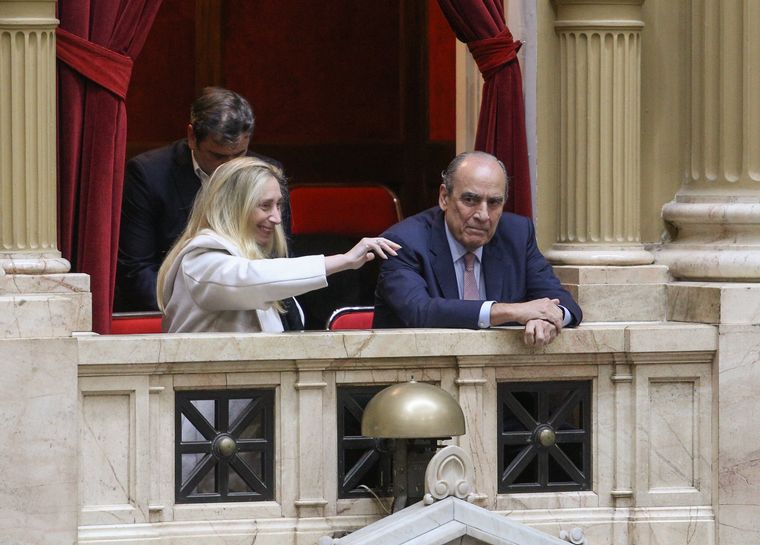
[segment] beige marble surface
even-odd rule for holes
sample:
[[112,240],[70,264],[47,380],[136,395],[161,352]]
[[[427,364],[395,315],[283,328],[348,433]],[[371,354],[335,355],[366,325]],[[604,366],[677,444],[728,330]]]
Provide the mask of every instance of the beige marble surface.
[[0,277],[0,338],[66,337],[71,336],[73,332],[92,331],[92,299],[89,290],[89,276],[82,274],[52,274],[48,275],[34,274],[6,274]]
[[90,291],[90,275],[79,273],[69,273],[67,274],[40,274],[36,275],[26,274],[14,274],[0,275],[0,295],[13,294],[71,293],[84,293]]
[[756,325],[720,325],[720,349],[717,369],[720,412],[716,415],[719,436],[718,477],[718,523],[720,543],[760,543],[760,443],[757,432],[757,417],[760,405],[758,394],[760,390],[760,328]]
[[17,295],[0,296],[0,338],[69,337],[74,332],[91,330],[91,294],[87,292],[49,295],[44,294],[36,295],[21,294]]
[[0,422],[2,426],[0,439],[0,543],[10,545],[22,544],[51,545],[76,543],[78,508],[78,420],[76,415],[77,389],[77,347],[74,339],[5,340],[0,341]]
[[[336,490],[336,389],[339,385],[391,383],[415,378],[436,383],[457,398],[465,413],[468,433],[453,439],[475,462],[475,503],[555,534],[579,525],[599,543],[613,545],[629,541],[634,532],[653,534],[631,524],[645,510],[671,505],[661,493],[648,508],[635,503],[634,493],[650,491],[640,477],[643,414],[652,415],[670,426],[698,420],[710,406],[705,389],[693,389],[695,378],[709,372],[718,340],[718,328],[702,324],[644,322],[636,323],[590,323],[566,332],[546,350],[524,347],[519,327],[486,331],[426,330],[315,332],[300,334],[100,336],[78,337],[82,422],[86,422],[81,441],[88,453],[82,456],[82,467],[100,466],[81,479],[80,540],[91,543],[107,543],[115,538],[143,544],[148,538],[175,543],[238,543],[245,534],[261,543],[314,543],[319,536],[361,528],[382,514],[374,500],[338,500]],[[175,389],[260,387],[276,387],[276,491],[274,501],[249,504],[175,505],[173,483],[173,393]],[[496,384],[506,380],[558,380],[592,380],[593,450],[593,490],[572,493],[499,495],[496,489]],[[686,497],[656,519],[671,526],[673,536],[686,536],[692,526],[709,533],[713,511],[685,517],[700,501]],[[696,442],[684,453],[680,449],[689,437],[664,431],[654,439],[658,447],[671,450],[702,472],[701,461],[710,458],[711,442]],[[660,458],[644,473],[669,486],[674,478]],[[650,390],[652,372],[662,379]],[[124,443],[124,430],[129,430],[130,444]],[[637,399],[650,400],[637,408]],[[700,538],[692,543],[710,545]]]
[[97,373],[97,368],[111,365],[120,368],[142,365],[161,373],[164,364],[179,365],[198,363],[205,364],[210,370],[231,365],[256,365],[258,369],[288,367],[295,370],[295,361],[305,359],[323,360],[326,367],[340,366],[373,369],[395,358],[425,357],[425,365],[439,365],[439,361],[431,358],[444,358],[449,366],[454,364],[454,356],[496,357],[505,362],[527,361],[536,362],[566,361],[567,354],[606,354],[629,351],[641,352],[715,350],[718,330],[712,326],[698,324],[644,322],[640,323],[586,323],[576,329],[566,329],[555,342],[545,348],[527,347],[522,341],[522,328],[512,327],[478,331],[458,330],[375,330],[273,334],[177,334],[134,336],[96,336],[78,337],[81,374]]
[[760,285],[747,283],[674,282],[668,285],[668,319],[694,322],[716,324],[753,324],[760,323]]
[[565,288],[572,294],[583,310],[584,320],[625,322],[634,321],[662,321],[666,319],[667,300],[666,295],[666,284],[669,279],[667,268],[662,266],[648,265],[623,267],[619,266],[561,266],[555,267],[555,272]]
[[660,284],[668,282],[670,278],[667,267],[655,265],[629,266],[592,266],[554,266],[554,272],[563,284]]

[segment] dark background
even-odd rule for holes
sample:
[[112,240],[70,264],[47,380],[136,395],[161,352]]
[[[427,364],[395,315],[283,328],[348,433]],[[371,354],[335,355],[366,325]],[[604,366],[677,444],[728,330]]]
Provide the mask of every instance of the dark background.
[[256,127],[250,148],[282,161],[291,184],[320,182],[339,183],[368,182],[385,184],[399,195],[404,215],[410,215],[435,204],[440,172],[454,155],[455,123],[455,38],[434,0],[327,0],[320,2],[300,0],[164,0],[146,44],[136,62],[127,102],[129,116],[127,158],[184,136],[191,102],[205,85],[217,85],[237,91],[250,100],[256,114]]

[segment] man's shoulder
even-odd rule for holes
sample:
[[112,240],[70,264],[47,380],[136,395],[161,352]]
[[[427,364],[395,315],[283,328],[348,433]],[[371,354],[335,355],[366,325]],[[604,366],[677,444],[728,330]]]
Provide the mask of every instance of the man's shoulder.
[[525,236],[530,235],[533,231],[533,224],[531,219],[514,213],[504,212],[501,217],[499,222],[498,231],[502,235],[506,234],[512,236]]
[[159,148],[148,150],[130,159],[129,163],[144,170],[161,169],[168,169],[177,163],[191,163],[190,151],[185,139],[181,139]]
[[189,149],[186,139],[180,139],[158,148],[154,148],[143,152],[135,156],[131,160],[133,161],[148,162],[174,156],[174,155],[188,153]]
[[386,232],[387,235],[392,235],[416,238],[422,236],[424,233],[429,232],[438,221],[442,221],[442,212],[439,207],[434,207],[409,217],[390,227]]

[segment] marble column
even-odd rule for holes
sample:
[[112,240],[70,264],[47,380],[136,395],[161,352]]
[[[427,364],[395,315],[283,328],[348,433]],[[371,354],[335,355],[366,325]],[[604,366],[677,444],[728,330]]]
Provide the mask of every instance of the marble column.
[[0,208],[2,212],[0,223],[0,265],[9,274],[66,273],[70,267],[57,249],[56,218],[56,172],[55,107],[56,85],[55,29],[58,23],[55,17],[55,1],[4,0],[0,5],[0,77],[4,93],[0,101]]
[[0,543],[60,544],[77,542],[79,465],[78,450],[79,431],[77,378],[78,374],[78,347],[72,332],[91,329],[89,277],[79,274],[65,274],[70,268],[56,248],[55,47],[55,0],[0,0],[0,377],[0,421],[4,425],[0,451]]
[[89,292],[89,277],[81,274],[65,274],[71,267],[56,248],[56,77],[55,30],[57,23],[54,0],[2,0],[0,4],[0,151],[0,269],[6,274],[0,275],[0,337],[25,337],[68,336],[73,331],[91,331],[91,296]]
[[554,263],[581,265],[643,265],[653,262],[653,256],[644,249],[640,239],[640,104],[641,6],[643,0],[590,1],[586,0],[557,0],[558,15],[555,25],[560,45],[560,167],[559,230],[557,243],[546,254]]
[[556,0],[557,16],[554,24],[559,42],[559,185],[557,242],[544,254],[554,265],[560,279],[576,298],[584,310],[585,320],[602,321],[665,320],[665,285],[668,271],[662,266],[650,266],[654,259],[641,242],[640,224],[641,210],[640,163],[641,61],[642,0]]
[[673,200],[662,208],[663,219],[672,226],[672,240],[664,244],[656,256],[657,262],[668,265],[672,276],[684,280],[733,281],[756,282],[760,280],[760,73],[757,69],[760,59],[760,4],[754,0],[693,0],[691,17],[691,80],[689,100],[691,132],[688,136],[688,161],[685,167],[685,181]]

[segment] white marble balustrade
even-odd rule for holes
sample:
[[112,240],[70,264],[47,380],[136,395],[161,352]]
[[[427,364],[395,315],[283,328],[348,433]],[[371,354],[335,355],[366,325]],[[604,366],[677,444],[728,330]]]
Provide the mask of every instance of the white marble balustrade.
[[[468,434],[455,440],[475,460],[477,504],[554,535],[581,526],[593,545],[675,543],[712,544],[716,526],[712,503],[714,473],[710,463],[716,448],[712,432],[713,406],[713,361],[718,341],[717,328],[712,325],[672,323],[592,324],[565,333],[545,351],[526,348],[516,327],[483,331],[443,330],[368,331],[329,333],[227,335],[223,334],[87,337],[76,338],[79,356],[80,423],[79,543],[103,543],[122,538],[132,543],[213,544],[260,543],[315,544],[320,537],[355,530],[382,516],[373,499],[337,499],[336,386],[385,384],[413,378],[437,383],[456,397],[465,411]],[[250,503],[174,504],[174,390],[244,388],[275,387],[276,500]],[[497,495],[496,383],[504,381],[571,380],[592,380],[593,490],[579,492]]]

